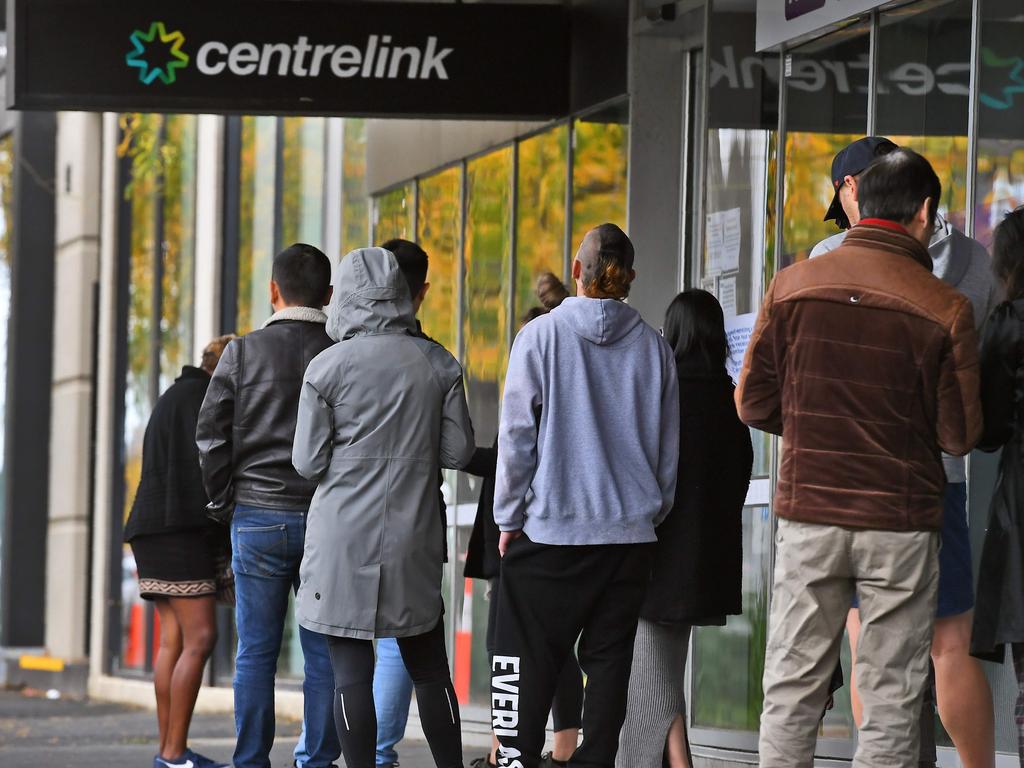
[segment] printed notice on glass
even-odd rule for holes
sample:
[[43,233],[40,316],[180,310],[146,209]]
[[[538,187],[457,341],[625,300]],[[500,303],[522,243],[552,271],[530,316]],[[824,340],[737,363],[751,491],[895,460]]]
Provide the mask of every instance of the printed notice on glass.
[[741,244],[741,209],[735,208],[728,210],[706,214],[706,237],[710,273],[718,273],[738,270]]
[[735,274],[727,276],[722,276],[718,283],[718,297],[726,319],[733,317],[737,314],[737,278]]
[[729,346],[729,356],[726,362],[727,371],[732,378],[734,382],[738,383],[738,379],[749,341],[756,319],[756,313],[746,313],[746,314],[727,317],[725,323],[726,333]]

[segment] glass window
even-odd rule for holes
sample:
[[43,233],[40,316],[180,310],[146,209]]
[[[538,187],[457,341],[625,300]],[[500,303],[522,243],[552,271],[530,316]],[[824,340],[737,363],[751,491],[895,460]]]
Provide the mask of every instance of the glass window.
[[271,314],[269,288],[272,272],[272,261],[277,244],[275,230],[277,146],[277,117],[242,117],[242,130],[240,172],[239,250],[238,259],[237,333],[242,334],[259,327]]
[[612,222],[626,230],[628,147],[628,107],[624,104],[606,109],[598,113],[576,120],[573,127],[574,154],[572,174],[573,189],[571,246],[575,250],[589,230],[602,223]]
[[283,147],[281,203],[282,220],[280,224],[282,235],[279,246],[283,248],[295,242],[301,242],[321,247],[323,238],[323,206],[326,121],[322,118],[300,117],[285,117],[281,122],[284,138]]
[[191,115],[170,115],[165,118],[165,159],[162,196],[162,297],[160,305],[161,358],[160,391],[169,388],[184,366],[192,363],[193,344],[196,178],[197,120]]
[[[460,245],[461,239],[462,174],[460,167],[454,166],[420,181],[418,187],[418,229],[415,239],[427,253],[429,261],[427,280],[431,284],[419,313],[423,331],[458,357],[458,319]],[[383,243],[384,236],[375,241]]]
[[[733,353],[738,359],[744,350],[736,342],[752,325],[763,291],[763,275],[774,267],[773,235],[774,229],[778,58],[754,53],[755,8],[753,2],[714,4],[711,13],[707,143],[704,151],[706,177],[694,187],[703,191],[703,238],[695,238],[700,245],[700,285],[718,296],[733,334]],[[754,748],[762,704],[761,682],[764,660],[773,523],[767,506],[753,506],[743,509],[743,616],[729,617],[724,627],[700,627],[693,636],[692,719],[694,727],[747,732],[749,747]],[[754,477],[768,478],[772,445],[769,436],[753,431]],[[754,483],[767,484],[767,479],[757,479]]]
[[977,205],[975,219],[975,237],[989,248],[992,244],[993,231],[1005,214],[1024,203],[1024,106],[1024,94],[1022,90],[1020,42],[1024,33],[1024,0],[985,0],[982,7],[979,85],[977,167]]
[[850,27],[793,50],[785,62],[787,95],[786,110],[785,184],[783,218],[783,249],[779,269],[806,257],[818,242],[838,232],[834,222],[822,221],[835,193],[831,180],[831,166],[834,155],[851,142],[864,136],[867,129],[869,28],[864,24]]
[[[141,474],[143,437],[156,397],[176,379],[182,366],[192,362],[194,281],[196,117],[181,115],[139,115],[132,118],[133,141],[140,144],[151,140],[159,157],[158,171],[133,173],[127,190],[130,221],[128,296],[126,323],[127,365],[125,372],[123,456],[123,520],[130,511]],[[152,608],[140,600],[134,560],[127,545],[118,553],[122,567],[121,604],[122,634],[120,668],[145,669],[152,663],[151,639],[157,636]]]
[[568,125],[561,125],[553,129],[520,142],[518,146],[518,188],[516,232],[515,323],[519,321],[531,307],[537,306],[538,302],[535,292],[536,279],[541,273],[550,272],[565,280],[566,185],[567,180]]
[[364,119],[351,118],[344,120],[343,128],[342,187],[342,255],[370,244],[369,229],[369,200],[366,184],[366,123]]
[[402,186],[376,197],[374,201],[374,225],[373,238],[375,245],[394,238],[414,239],[415,223],[415,182],[410,182]]
[[968,161],[968,117],[967,100],[971,46],[971,0],[958,0],[933,5],[923,12],[912,6],[881,15],[878,36],[878,76],[876,133],[889,137],[900,146],[908,146],[929,159],[942,183],[940,210],[955,226],[964,229],[966,221],[966,180]]

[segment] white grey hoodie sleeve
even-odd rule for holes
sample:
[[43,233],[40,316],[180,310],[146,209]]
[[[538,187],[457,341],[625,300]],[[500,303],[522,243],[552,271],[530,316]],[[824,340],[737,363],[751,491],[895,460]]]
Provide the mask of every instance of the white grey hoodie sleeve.
[[520,531],[525,524],[527,501],[537,467],[537,451],[540,410],[543,404],[539,357],[525,328],[514,343],[506,376],[498,440],[498,459],[493,510],[494,519],[500,531]]
[[300,394],[296,427],[293,443],[292,460],[293,466],[300,475],[309,480],[319,481],[328,469],[331,460],[334,438],[334,416],[332,407],[317,388],[309,379],[307,372]]
[[666,342],[663,353],[663,370],[661,394],[661,439],[658,470],[657,474],[663,501],[661,512],[654,522],[656,526],[662,523],[674,506],[677,480],[680,434],[680,410],[678,376],[674,358]]

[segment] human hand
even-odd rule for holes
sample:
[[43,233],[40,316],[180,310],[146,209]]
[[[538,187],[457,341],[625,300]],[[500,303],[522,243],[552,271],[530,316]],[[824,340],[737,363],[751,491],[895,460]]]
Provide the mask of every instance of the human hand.
[[520,538],[523,534],[522,530],[515,531],[509,531],[501,532],[499,540],[499,553],[501,557],[504,557],[509,546],[512,542]]

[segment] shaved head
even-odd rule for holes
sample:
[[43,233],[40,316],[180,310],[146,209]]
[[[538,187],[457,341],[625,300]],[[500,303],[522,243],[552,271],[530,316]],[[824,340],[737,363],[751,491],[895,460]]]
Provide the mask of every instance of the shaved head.
[[577,274],[574,266],[574,276],[586,290],[587,294],[605,298],[623,297],[628,295],[629,284],[633,278],[634,248],[628,236],[616,224],[604,223],[587,232],[574,259],[579,265]]

